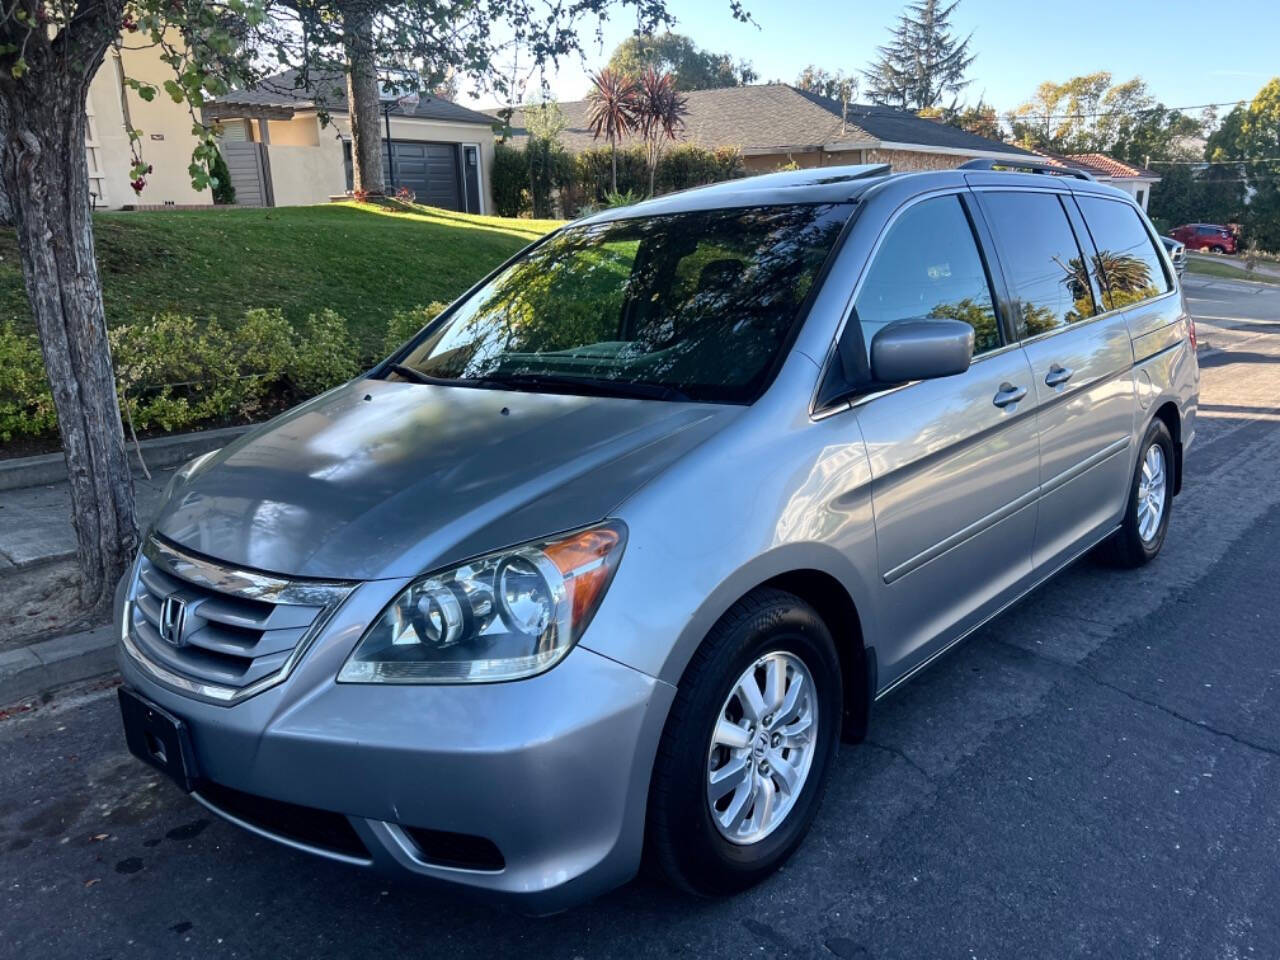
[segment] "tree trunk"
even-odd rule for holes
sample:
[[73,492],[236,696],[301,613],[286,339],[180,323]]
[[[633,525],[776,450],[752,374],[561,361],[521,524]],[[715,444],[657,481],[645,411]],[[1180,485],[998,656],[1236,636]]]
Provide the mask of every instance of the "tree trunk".
[[352,137],[353,187],[373,195],[385,194],[383,171],[383,134],[371,5],[360,0],[343,6],[343,25],[346,38],[348,65],[348,106]]
[[16,230],[26,289],[45,360],[69,476],[77,556],[82,575],[80,598],[85,614],[101,615],[110,609],[114,588],[138,548],[133,489],[115,388],[94,245],[87,166],[85,100],[92,71],[34,73],[0,84],[0,178]]
[[612,135],[610,137],[612,175],[612,192],[617,194],[617,170],[616,147],[616,140]]

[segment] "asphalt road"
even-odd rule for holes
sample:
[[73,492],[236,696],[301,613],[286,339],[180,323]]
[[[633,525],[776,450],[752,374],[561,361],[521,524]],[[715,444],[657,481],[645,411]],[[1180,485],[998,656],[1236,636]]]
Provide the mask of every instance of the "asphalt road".
[[1280,523],[1280,289],[1190,278],[1187,285],[1199,326],[1204,375],[1200,427],[1163,555],[1141,572],[1114,572],[1083,561],[980,632],[878,711],[869,744],[842,748],[824,807],[805,846],[782,872],[750,893],[722,902],[690,901],[644,879],[572,912],[537,921],[293,853],[219,822],[125,754],[111,687],[83,688],[0,722],[0,955],[7,957],[284,957],[401,955],[565,957],[1276,957],[1280,947]]

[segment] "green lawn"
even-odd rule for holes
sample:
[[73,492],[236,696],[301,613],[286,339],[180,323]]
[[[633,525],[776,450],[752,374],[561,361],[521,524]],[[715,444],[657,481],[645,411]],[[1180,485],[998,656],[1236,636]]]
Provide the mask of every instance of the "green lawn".
[[1267,283],[1280,283],[1280,277],[1273,274],[1261,271],[1248,271],[1242,266],[1237,266],[1233,263],[1212,261],[1192,257],[1188,257],[1186,268],[1188,273],[1227,279],[1242,280],[1250,280]]
[[[328,306],[343,316],[364,344],[379,345],[392,312],[437,300],[450,301],[488,270],[553,227],[555,222],[481,217],[422,207],[399,213],[371,205],[349,203],[274,209],[231,208],[201,211],[102,213],[95,216],[95,233],[109,327],[169,312],[234,321],[252,307],[279,307],[292,323]],[[32,327],[13,233],[0,233],[0,320],[12,317],[21,331]]]

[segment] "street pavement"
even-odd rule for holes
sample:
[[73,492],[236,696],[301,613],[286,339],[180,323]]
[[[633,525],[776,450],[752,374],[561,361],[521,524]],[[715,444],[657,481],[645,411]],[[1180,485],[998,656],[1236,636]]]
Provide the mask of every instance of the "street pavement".
[[214,818],[125,753],[110,680],[81,687],[0,720],[0,951],[6,957],[613,957],[1280,957],[1280,550],[1280,289],[1192,277],[1185,284],[1198,322],[1203,372],[1199,428],[1162,557],[1139,572],[1119,572],[1082,561],[996,620],[877,710],[869,743],[841,748],[825,803],[806,843],[783,871],[748,893],[723,901],[690,900],[644,878],[583,907],[546,919],[529,919],[456,896],[317,860],[252,836]]

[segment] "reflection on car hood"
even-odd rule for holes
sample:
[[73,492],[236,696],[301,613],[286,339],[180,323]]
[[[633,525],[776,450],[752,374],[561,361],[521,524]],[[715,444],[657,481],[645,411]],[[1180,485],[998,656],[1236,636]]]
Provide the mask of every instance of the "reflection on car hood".
[[181,546],[230,564],[296,576],[349,579],[410,576],[490,550],[594,522],[663,469],[737,416],[742,407],[544,394],[358,380],[318,398],[249,433],[222,451],[175,492],[155,522],[154,530]]

